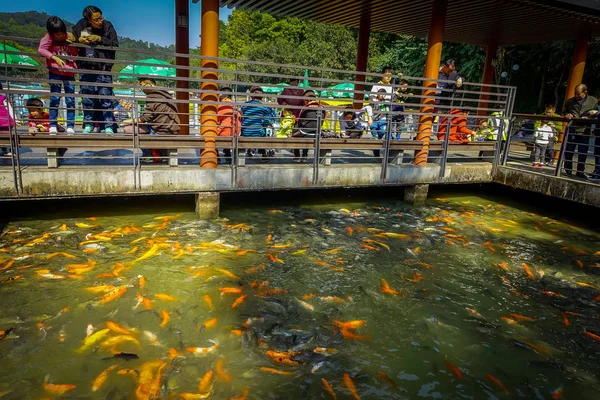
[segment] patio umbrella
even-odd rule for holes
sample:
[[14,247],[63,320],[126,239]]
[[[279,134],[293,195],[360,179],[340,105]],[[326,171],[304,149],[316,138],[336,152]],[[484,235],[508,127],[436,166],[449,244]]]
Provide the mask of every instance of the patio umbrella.
[[289,84],[285,83],[279,83],[274,86],[265,86],[261,87],[261,88],[265,94],[281,94],[285,87],[289,86]]
[[13,52],[20,53],[20,50],[8,45],[0,44],[0,64],[5,64],[19,66],[17,65],[36,67],[40,65],[39,63],[30,57],[22,54],[8,54],[5,52]]
[[[151,58],[149,59],[144,59],[136,61],[136,64],[130,64],[120,71],[121,74],[134,74],[148,76],[155,76],[161,78],[170,78],[176,76],[176,69],[170,66],[172,65],[165,61]],[[137,77],[133,75],[119,75],[117,79],[137,79]],[[159,64],[165,66],[145,65],[137,65],[140,64]]]
[[322,97],[343,98],[353,98],[353,93],[355,86],[351,83],[341,83],[330,87],[322,91]]

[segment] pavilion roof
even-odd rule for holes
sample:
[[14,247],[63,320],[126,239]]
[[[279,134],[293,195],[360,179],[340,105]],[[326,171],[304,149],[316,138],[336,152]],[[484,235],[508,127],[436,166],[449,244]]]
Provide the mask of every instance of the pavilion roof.
[[[600,33],[600,9],[597,3],[587,1],[589,7],[582,6],[583,0],[448,0],[448,6],[444,40],[453,42],[486,45],[491,37],[495,36],[500,46],[546,42],[558,40],[576,39],[578,29],[589,29],[591,33]],[[273,15],[315,20],[320,22],[358,28],[361,15],[366,10],[371,12],[371,30],[422,37],[427,36],[430,20],[433,0],[221,0],[221,6],[266,12]]]

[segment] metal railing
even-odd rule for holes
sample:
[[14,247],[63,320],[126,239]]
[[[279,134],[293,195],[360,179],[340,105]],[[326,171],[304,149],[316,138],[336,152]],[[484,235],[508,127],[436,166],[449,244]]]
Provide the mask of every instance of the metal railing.
[[[511,124],[510,134],[507,139],[502,161],[502,165],[527,171],[596,184],[600,184],[600,119],[598,114],[586,118],[574,119],[552,116],[521,114],[515,114]],[[554,134],[547,144],[545,140],[536,139],[536,133],[540,126],[548,126]]]
[[[487,162],[497,165],[500,161],[501,138],[496,133],[506,128],[512,115],[516,88],[465,82],[461,88],[435,89],[436,84],[445,82],[418,77],[396,76],[378,93],[371,90],[383,76],[378,74],[172,53],[161,53],[128,49],[95,47],[117,51],[115,60],[108,60],[79,56],[62,57],[74,60],[89,69],[80,68],[72,82],[75,93],[51,93],[51,85],[64,84],[49,76],[44,60],[31,50],[17,53],[39,60],[41,66],[0,65],[0,81],[15,124],[5,133],[0,133],[0,147],[5,148],[0,164],[13,170],[15,190],[22,193],[22,175],[27,173],[25,166],[35,165],[56,168],[62,166],[93,167],[118,166],[135,169],[136,185],[141,186],[141,169],[163,165],[181,168],[198,168],[202,150],[214,147],[200,135],[203,120],[219,111],[219,125],[211,127],[226,136],[217,136],[214,146],[218,149],[221,167],[231,169],[231,182],[236,183],[238,169],[258,164],[275,164],[313,169],[313,182],[318,181],[319,169],[344,164],[380,164],[382,181],[392,167],[413,163],[414,153],[428,144],[429,154],[428,162],[440,164],[440,176],[445,176],[449,165],[459,162]],[[48,133],[50,120],[44,116],[36,122],[26,104],[32,98],[42,99],[45,111],[51,104],[57,115],[57,132]],[[190,66],[167,65],[154,61],[142,63],[133,59],[132,53],[172,61],[177,57],[186,57]],[[24,49],[37,47],[37,40],[0,36],[0,43],[20,45]],[[432,124],[430,141],[415,140],[427,116]],[[280,93],[281,83],[295,78],[301,82],[295,92]],[[67,113],[66,101],[72,97],[75,102],[75,117]],[[146,120],[145,124],[134,124],[125,129],[121,124],[141,117]],[[421,103],[425,99],[434,102],[428,112],[423,112]],[[153,78],[156,87],[149,87],[137,78]],[[424,85],[433,85],[435,94],[423,95]],[[102,71],[90,68],[90,61],[106,65]],[[254,85],[262,88],[263,94],[248,93]],[[202,73],[216,74],[216,80],[203,79]],[[488,90],[488,99],[480,98],[482,87]],[[125,65],[132,65],[130,72],[118,72]],[[177,131],[189,131],[189,135],[165,134]],[[174,71],[186,71],[189,77],[180,77]],[[91,133],[82,133],[86,124],[93,128]],[[365,76],[366,83],[356,80],[356,74]],[[157,111],[151,104],[167,106]],[[172,121],[173,114],[178,114],[179,122]],[[163,117],[171,120],[167,123],[159,123]],[[313,91],[314,97],[305,96],[307,91]],[[220,100],[206,99],[211,96],[219,96]],[[204,87],[208,82],[219,87]],[[486,130],[484,121],[493,125]],[[66,132],[73,126],[74,134]],[[500,111],[500,116],[488,117]],[[87,46],[73,45],[79,49]]]

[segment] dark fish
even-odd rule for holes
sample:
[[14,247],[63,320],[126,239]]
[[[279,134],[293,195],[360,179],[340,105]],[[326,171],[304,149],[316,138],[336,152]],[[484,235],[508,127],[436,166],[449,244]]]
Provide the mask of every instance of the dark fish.
[[106,357],[101,360],[105,360],[120,359],[127,361],[135,359],[139,359],[139,355],[132,353],[127,353],[121,352],[117,354],[116,354],[111,357]]
[[248,348],[254,348],[258,346],[258,338],[256,333],[253,329],[249,329],[245,331],[241,341],[242,342],[242,346]]

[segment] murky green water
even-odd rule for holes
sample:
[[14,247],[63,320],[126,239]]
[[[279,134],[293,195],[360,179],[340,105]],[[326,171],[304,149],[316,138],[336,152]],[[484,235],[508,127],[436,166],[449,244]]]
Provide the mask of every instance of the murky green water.
[[[198,383],[208,370],[215,371],[210,398],[242,397],[246,388],[248,399],[330,399],[321,379],[326,379],[340,399],[352,397],[342,377],[349,374],[361,399],[462,398],[560,398],[556,390],[562,388],[567,399],[600,399],[598,343],[590,333],[600,334],[600,255],[599,235],[567,221],[548,218],[474,196],[461,195],[430,201],[427,207],[415,208],[390,201],[269,209],[239,208],[223,212],[223,221],[197,222],[192,213],[119,216],[10,222],[1,237],[0,329],[11,330],[0,342],[0,392],[5,399],[56,398],[68,398],[113,399],[178,398],[181,392],[198,392]],[[89,323],[101,339],[82,349]],[[107,374],[106,381],[92,392],[93,382],[102,371],[119,364]],[[335,321],[364,321],[363,327],[339,329]],[[107,330],[107,320],[133,332],[131,336]],[[267,355],[268,350],[282,352],[285,365]],[[138,359],[109,358],[120,352],[136,354]],[[195,354],[186,348],[212,348],[207,354]],[[73,384],[76,388],[44,386],[45,376],[50,384]],[[110,293],[95,287],[102,285],[115,286]],[[391,289],[381,291],[383,278]],[[259,369],[273,368],[285,375]],[[531,279],[521,265],[528,264]],[[220,287],[236,292],[221,294]],[[313,351],[325,347],[327,355]]]

